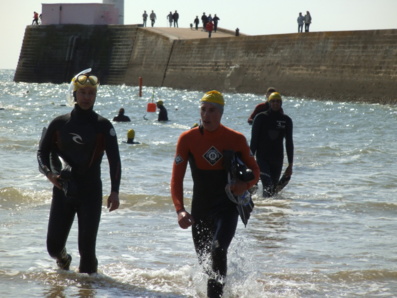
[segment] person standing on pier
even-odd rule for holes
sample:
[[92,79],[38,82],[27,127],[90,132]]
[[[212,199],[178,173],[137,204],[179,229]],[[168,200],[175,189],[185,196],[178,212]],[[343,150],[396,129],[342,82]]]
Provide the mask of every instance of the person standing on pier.
[[207,30],[206,29],[206,25],[208,21],[208,18],[206,14],[205,13],[204,11],[203,14],[201,18],[203,26],[203,31]]
[[214,26],[214,25],[212,21],[208,21],[206,25],[206,30],[208,33],[208,37],[211,38],[212,33]]
[[179,18],[179,14],[175,9],[175,11],[172,18],[174,23],[174,27],[179,27],[178,22]]
[[147,14],[146,10],[145,10],[142,16],[143,18],[143,26],[146,27],[147,26],[147,22],[148,14]]
[[303,29],[303,26],[305,18],[300,11],[298,18],[297,17],[298,29],[298,33],[302,33]]
[[155,27],[154,26],[156,19],[156,15],[152,9],[151,15],[150,13],[151,27]]
[[304,16],[305,20],[305,32],[309,32],[309,28],[312,21],[312,19],[311,15],[309,11],[307,11],[305,17]]
[[169,22],[169,26],[172,27],[173,21],[173,14],[170,10],[170,12],[167,16],[168,22]]
[[213,18],[214,28],[214,32],[217,32],[218,24],[218,23],[220,19],[215,13]]
[[194,18],[195,29],[198,30],[199,20],[198,16],[196,16],[195,20]]
[[32,26],[34,24],[39,25],[38,21],[39,17],[39,14],[35,11],[34,10],[34,15],[32,23]]

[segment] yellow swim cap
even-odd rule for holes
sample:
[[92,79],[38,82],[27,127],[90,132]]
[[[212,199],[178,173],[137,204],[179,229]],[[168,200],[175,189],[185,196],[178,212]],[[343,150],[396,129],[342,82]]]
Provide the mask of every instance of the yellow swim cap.
[[135,135],[135,133],[134,129],[130,129],[129,131],[128,129],[127,138],[130,139],[134,139]]
[[279,92],[275,92],[271,93],[268,100],[270,101],[275,100],[282,100],[281,96]]
[[223,96],[219,91],[213,90],[205,93],[203,97],[201,98],[200,102],[205,102],[218,104],[222,106],[224,106],[225,102]]
[[85,74],[81,74],[77,76],[76,76],[72,79],[73,89],[73,91],[76,91],[81,88],[86,87],[91,87],[97,89],[97,88],[99,84],[99,79],[95,75]]
[[157,101],[158,106],[159,105],[163,105],[163,101],[162,100],[158,100],[160,101]]

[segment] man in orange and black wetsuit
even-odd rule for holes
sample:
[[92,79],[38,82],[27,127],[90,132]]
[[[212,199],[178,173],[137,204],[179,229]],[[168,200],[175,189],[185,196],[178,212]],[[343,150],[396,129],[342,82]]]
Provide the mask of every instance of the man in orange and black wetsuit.
[[76,214],[78,218],[78,242],[80,257],[79,272],[91,274],[97,272],[98,263],[95,252],[97,235],[101,214],[102,202],[101,162],[105,151],[109,162],[111,185],[111,191],[107,204],[110,212],[119,208],[119,191],[121,172],[121,166],[117,138],[114,128],[109,121],[93,111],[98,83],[97,77],[89,74],[81,74],[72,79],[75,104],[71,113],[56,117],[50,124],[43,136],[37,154],[40,170],[54,186],[47,235],[47,249],[51,257],[55,258],[60,269],[68,270],[72,259],[66,250],[65,245]]
[[[172,174],[171,187],[172,198],[178,215],[178,222],[181,228],[185,229],[192,225],[192,234],[196,252],[201,265],[209,255],[212,270],[209,274],[207,290],[208,297],[221,297],[223,293],[224,279],[227,272],[227,251],[236,230],[238,218],[238,212],[234,203],[228,198],[224,188],[228,183],[227,172],[224,166],[224,150],[231,150],[241,153],[241,158],[248,168],[253,171],[255,178],[247,183],[239,180],[231,186],[232,192],[237,195],[242,194],[259,180],[259,168],[251,153],[245,137],[240,133],[224,126],[220,123],[223,112],[224,102],[222,94],[217,91],[209,91],[202,97],[200,111],[202,125],[182,133],[178,141]],[[191,214],[185,210],[183,199],[183,181],[188,161],[190,166],[194,184]]]

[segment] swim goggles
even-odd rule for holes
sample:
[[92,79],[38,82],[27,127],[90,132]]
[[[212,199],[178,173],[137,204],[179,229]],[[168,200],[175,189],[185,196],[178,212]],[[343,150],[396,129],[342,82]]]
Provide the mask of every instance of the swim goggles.
[[99,82],[98,77],[97,77],[93,75],[81,74],[83,75],[79,75],[76,79],[76,82],[80,84],[80,85],[84,85],[91,84],[92,86],[96,86]]

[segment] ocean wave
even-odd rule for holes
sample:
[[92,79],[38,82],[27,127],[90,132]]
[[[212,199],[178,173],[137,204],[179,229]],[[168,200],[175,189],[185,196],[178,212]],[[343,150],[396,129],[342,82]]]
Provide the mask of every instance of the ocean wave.
[[0,209],[15,209],[26,208],[34,206],[48,204],[48,201],[51,195],[48,191],[42,190],[44,191],[25,190],[12,187],[0,188]]

